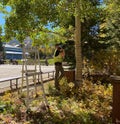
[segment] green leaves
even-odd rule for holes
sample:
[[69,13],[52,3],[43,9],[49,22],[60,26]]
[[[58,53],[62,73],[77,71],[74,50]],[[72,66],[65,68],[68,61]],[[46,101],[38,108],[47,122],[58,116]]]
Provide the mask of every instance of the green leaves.
[[120,43],[118,43],[120,40],[119,29],[120,31],[120,22],[119,24],[120,20],[120,5],[119,7],[120,1],[118,0],[115,1],[113,0],[110,1],[106,0],[106,4],[104,13],[105,12],[106,12],[106,16],[104,22],[105,20],[105,27],[103,28],[105,32],[106,38],[108,38],[107,41],[111,46],[112,48],[113,46],[117,48],[120,46]]

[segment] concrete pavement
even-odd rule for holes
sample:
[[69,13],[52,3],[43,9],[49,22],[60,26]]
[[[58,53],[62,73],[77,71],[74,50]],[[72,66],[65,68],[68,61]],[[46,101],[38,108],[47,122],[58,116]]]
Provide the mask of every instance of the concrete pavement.
[[[6,78],[10,78],[18,76],[22,76],[22,65],[13,65],[5,64],[1,64],[0,67],[0,79]],[[54,66],[41,66],[41,71],[43,72],[54,71]],[[5,87],[9,87],[10,86],[9,82],[1,82],[0,85],[0,90],[4,89]],[[35,69],[35,66],[31,65],[26,67],[31,70],[31,69]],[[39,66],[37,66],[37,70],[39,73]]]
[[[6,78],[10,77],[21,76],[22,74],[22,65],[13,65],[5,64],[1,64],[0,67],[0,78]],[[51,66],[41,66],[41,68],[42,72],[53,71],[54,70],[54,66],[50,65]],[[31,65],[27,67],[29,68],[27,69],[34,69],[35,67],[36,66]],[[39,71],[39,67],[37,65],[37,71]]]

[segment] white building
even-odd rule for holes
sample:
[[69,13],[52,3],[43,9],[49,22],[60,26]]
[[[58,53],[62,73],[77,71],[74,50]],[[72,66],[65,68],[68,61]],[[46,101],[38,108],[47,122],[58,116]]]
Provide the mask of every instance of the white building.
[[18,47],[19,46],[14,46],[7,44],[6,44],[2,47],[4,47],[5,59],[12,59],[13,60],[14,59],[19,60],[17,59],[22,59],[22,55],[23,51],[22,53],[22,48]]

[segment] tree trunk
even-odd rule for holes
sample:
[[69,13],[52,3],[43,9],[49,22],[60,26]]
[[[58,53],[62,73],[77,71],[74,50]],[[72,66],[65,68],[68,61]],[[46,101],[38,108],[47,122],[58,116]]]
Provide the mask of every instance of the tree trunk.
[[[76,70],[75,79],[78,85],[82,82],[82,55],[81,51],[82,53],[81,46],[81,27],[80,16],[77,14],[76,13],[75,19],[75,49],[76,63]],[[77,12],[77,6],[76,8],[76,12]]]

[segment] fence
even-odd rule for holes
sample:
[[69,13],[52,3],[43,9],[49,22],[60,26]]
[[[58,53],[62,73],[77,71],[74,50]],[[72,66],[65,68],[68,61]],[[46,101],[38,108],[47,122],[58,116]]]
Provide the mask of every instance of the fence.
[[[17,77],[12,77],[4,78],[0,79],[0,85],[3,85],[1,86],[0,87],[0,93],[4,93],[5,91],[12,90],[10,91],[15,90],[17,90],[19,87],[20,89],[20,87],[22,83],[22,76],[15,76]],[[46,72],[43,72],[41,73],[43,78],[43,82],[50,81],[48,80],[53,80],[54,78],[54,71],[50,71]],[[36,75],[37,79],[36,78],[38,84],[40,81],[40,75],[39,77],[40,73],[36,73],[37,77]],[[31,85],[35,83],[33,83],[33,82],[29,84]],[[32,74],[31,76],[33,76]],[[26,84],[25,85],[26,87]]]

